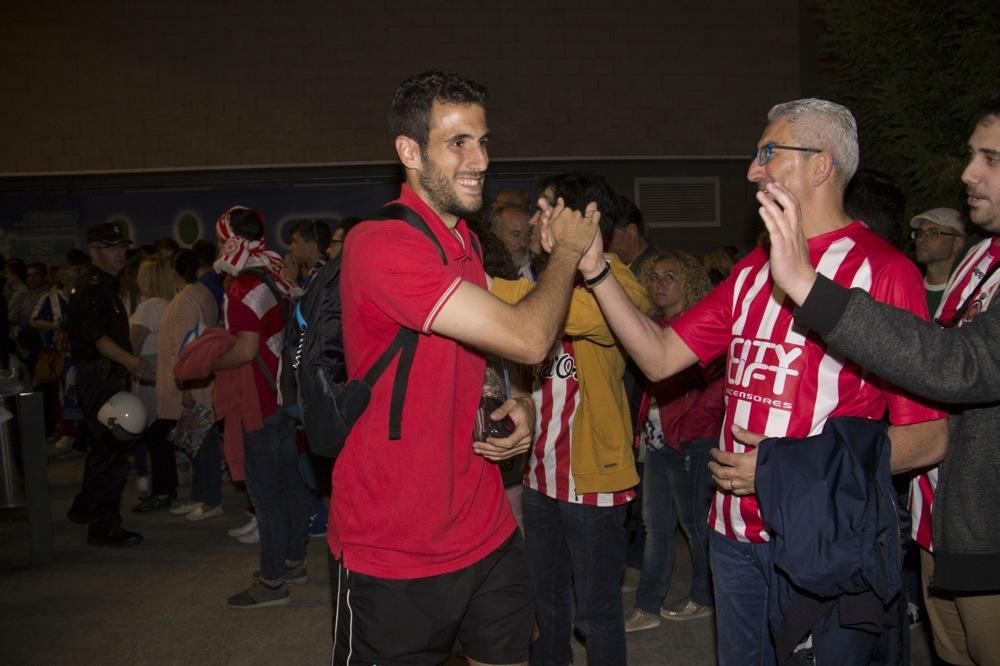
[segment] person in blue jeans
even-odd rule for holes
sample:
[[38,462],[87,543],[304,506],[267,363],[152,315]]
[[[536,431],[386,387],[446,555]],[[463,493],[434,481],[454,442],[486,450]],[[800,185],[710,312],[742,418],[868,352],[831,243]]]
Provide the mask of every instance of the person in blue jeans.
[[256,513],[260,539],[260,566],[248,588],[229,597],[227,603],[231,609],[248,609],[285,605],[291,602],[287,584],[307,582],[305,562],[310,494],[301,475],[295,436],[295,422],[279,404],[276,380],[279,376],[279,352],[283,345],[285,321],[292,295],[297,292],[280,257],[266,248],[262,218],[258,212],[242,206],[234,206],[220,216],[215,229],[221,249],[214,268],[227,274],[224,313],[227,331],[235,336],[235,344],[215,360],[211,368],[217,372],[250,366],[263,428],[242,431],[247,488]]
[[[636,593],[635,609],[625,619],[625,630],[631,632],[654,628],[661,624],[661,619],[680,621],[711,616],[713,603],[709,566],[707,517],[714,486],[708,467],[710,449],[717,445],[723,414],[722,370],[718,362],[706,368],[692,367],[649,388],[640,407],[637,432],[645,451],[643,478],[643,510],[646,532],[642,571]],[[697,260],[682,251],[657,252],[640,276],[657,308],[661,325],[665,325],[709,292],[711,285],[707,273]],[[689,593],[676,603],[663,607],[669,592],[676,550],[674,536],[679,522],[689,542],[692,565],[692,578]]]

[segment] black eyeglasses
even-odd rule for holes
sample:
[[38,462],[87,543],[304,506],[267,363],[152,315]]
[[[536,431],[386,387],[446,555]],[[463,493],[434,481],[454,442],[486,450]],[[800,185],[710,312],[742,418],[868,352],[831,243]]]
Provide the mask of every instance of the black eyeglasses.
[[945,232],[932,228],[927,229],[916,229],[910,232],[910,238],[915,240],[923,238],[929,241],[934,241],[938,240],[940,236],[960,237],[962,234]]
[[[752,157],[759,165],[764,166],[772,159],[775,150],[790,150],[813,153],[822,153],[824,149],[809,147],[794,146],[771,143],[768,143],[755,149]],[[832,163],[839,164],[835,158]]]

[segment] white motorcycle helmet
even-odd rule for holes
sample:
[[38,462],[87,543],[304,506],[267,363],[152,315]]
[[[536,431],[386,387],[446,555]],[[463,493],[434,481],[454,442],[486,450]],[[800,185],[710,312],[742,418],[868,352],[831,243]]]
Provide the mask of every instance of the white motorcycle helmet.
[[122,441],[129,441],[134,439],[144,431],[147,421],[147,414],[145,406],[138,396],[126,391],[120,391],[107,400],[99,409],[97,417],[99,422],[109,428],[116,438]]

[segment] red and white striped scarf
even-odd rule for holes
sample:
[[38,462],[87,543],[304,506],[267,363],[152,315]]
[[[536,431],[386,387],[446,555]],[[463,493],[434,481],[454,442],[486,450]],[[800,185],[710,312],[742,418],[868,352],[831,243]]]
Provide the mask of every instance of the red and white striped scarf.
[[218,219],[216,226],[216,233],[220,243],[219,255],[213,266],[216,272],[224,272],[236,276],[248,268],[260,267],[269,273],[277,287],[287,295],[294,295],[298,290],[280,256],[273,251],[267,249],[264,238],[250,240],[235,234],[230,223],[230,216],[237,211],[250,211],[263,222],[258,212],[237,204],[224,212]]

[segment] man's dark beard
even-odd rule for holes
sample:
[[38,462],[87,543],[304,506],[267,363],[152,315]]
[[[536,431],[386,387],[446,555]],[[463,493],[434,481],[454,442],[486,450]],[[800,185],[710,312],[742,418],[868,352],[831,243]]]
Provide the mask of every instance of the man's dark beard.
[[419,184],[427,195],[431,206],[437,212],[462,218],[477,212],[482,208],[482,200],[481,196],[478,203],[470,207],[463,203],[454,192],[453,184],[432,159],[422,150],[422,157],[425,168],[419,173]]

